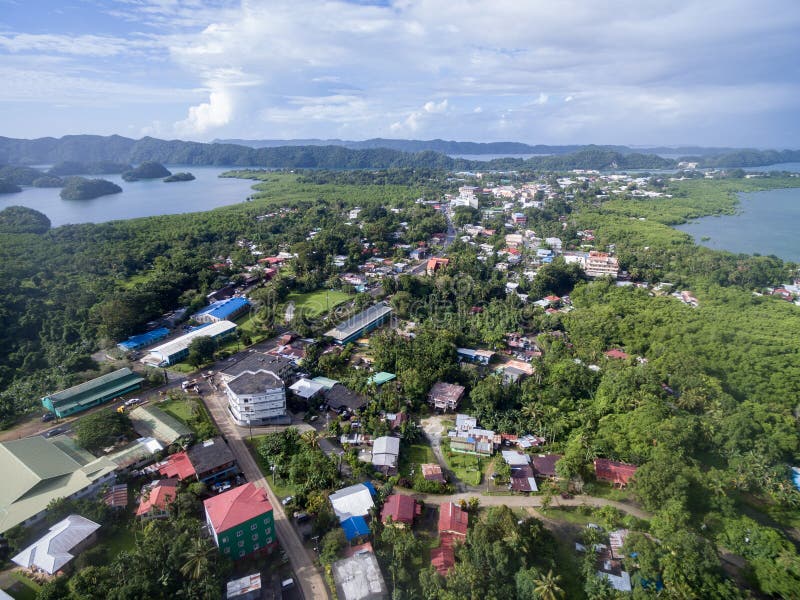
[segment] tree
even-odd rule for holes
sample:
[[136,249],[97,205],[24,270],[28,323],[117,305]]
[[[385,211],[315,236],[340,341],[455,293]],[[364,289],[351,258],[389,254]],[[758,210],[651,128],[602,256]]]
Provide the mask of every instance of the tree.
[[320,561],[324,564],[329,564],[335,561],[338,557],[339,553],[346,545],[346,540],[344,532],[340,527],[336,527],[324,535],[321,542],[320,551]]
[[180,570],[183,575],[196,581],[201,579],[206,571],[208,571],[213,556],[217,555],[217,549],[204,538],[196,538],[191,540],[190,544],[183,554],[184,563],[181,565]]
[[76,443],[85,450],[95,451],[114,444],[120,438],[131,430],[130,420],[126,414],[107,409],[82,417],[76,424],[74,430]]
[[217,347],[217,342],[212,338],[208,336],[200,336],[191,341],[189,348],[188,362],[194,366],[198,367],[203,364],[212,360]]
[[563,597],[564,593],[562,589],[559,586],[561,579],[561,575],[555,575],[551,568],[546,574],[533,581],[536,586],[534,590],[537,596],[542,600],[557,600]]

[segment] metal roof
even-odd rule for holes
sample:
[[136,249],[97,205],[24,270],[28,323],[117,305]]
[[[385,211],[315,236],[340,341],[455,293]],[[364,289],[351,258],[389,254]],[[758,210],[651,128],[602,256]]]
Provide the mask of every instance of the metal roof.
[[340,490],[335,493],[330,495],[329,499],[338,518],[343,521],[353,516],[363,516],[368,514],[370,509],[374,506],[372,495],[369,488],[363,484],[357,484]]
[[131,336],[126,340],[118,343],[117,346],[125,350],[134,350],[145,346],[155,342],[168,336],[170,331],[168,328],[159,328],[142,334]]
[[70,388],[45,396],[42,400],[49,399],[57,410],[83,404],[90,404],[100,398],[110,396],[143,381],[142,377],[125,367]]
[[251,371],[244,371],[225,384],[231,391],[238,396],[243,395],[252,395],[262,393],[269,389],[283,389],[284,386],[282,380],[273,373],[266,370],[262,369],[255,372]]
[[344,531],[347,540],[350,541],[357,537],[370,534],[370,529],[363,516],[353,516],[341,522],[340,524]]
[[392,308],[386,302],[381,302],[356,315],[325,333],[325,335],[340,341],[344,340],[350,337],[392,312]]
[[24,568],[36,567],[52,575],[58,571],[75,557],[68,552],[94,533],[101,526],[79,515],[71,515],[50,528],[49,533],[11,559],[12,561]]
[[152,405],[136,407],[129,414],[134,430],[142,437],[152,437],[167,445],[182,437],[190,436],[193,432],[190,428],[171,415]]
[[194,338],[207,336],[212,338],[222,335],[231,331],[237,327],[235,323],[226,320],[222,320],[195,330],[150,350],[149,353],[157,356],[164,360],[169,360],[169,358],[186,350]]
[[386,383],[395,379],[396,375],[392,373],[386,372],[378,372],[369,377],[367,381],[368,384],[375,384],[376,386],[380,386]]
[[240,297],[232,297],[228,299],[215,302],[194,314],[192,318],[196,318],[202,315],[207,315],[219,320],[224,320],[250,304],[246,298]]

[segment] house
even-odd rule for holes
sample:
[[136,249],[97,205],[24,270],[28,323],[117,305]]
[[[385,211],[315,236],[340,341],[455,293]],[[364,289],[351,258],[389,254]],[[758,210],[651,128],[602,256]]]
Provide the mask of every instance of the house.
[[370,546],[366,544],[357,549],[348,557],[333,563],[331,568],[336,588],[336,595],[341,600],[385,600],[389,597],[387,587],[385,583],[376,557]]
[[59,498],[82,498],[96,494],[105,485],[114,483],[117,464],[105,457],[97,458],[77,448],[70,447],[56,438],[45,438],[40,435],[0,443],[0,480],[4,481],[0,489],[0,534],[17,525],[31,525],[44,517],[51,502]]
[[390,518],[392,523],[401,526],[412,527],[414,518],[421,513],[421,506],[410,496],[398,494],[393,494],[386,498],[381,513],[381,520],[385,525]]
[[245,312],[250,308],[250,303],[246,298],[240,297],[232,297],[214,302],[200,311],[191,316],[197,323],[213,323],[225,320],[231,321]]
[[585,270],[587,276],[594,277],[610,276],[616,279],[619,273],[619,262],[617,258],[609,255],[608,253],[595,251],[590,251],[585,262],[586,265]]
[[223,340],[233,335],[238,327],[235,323],[226,320],[222,320],[210,324],[201,326],[182,336],[151,349],[147,355],[141,359],[143,363],[159,367],[172,365],[186,358],[189,353],[189,347],[194,339],[201,337],[209,337],[215,340]]
[[114,463],[117,467],[117,472],[120,473],[128,472],[141,467],[154,461],[157,453],[161,452],[165,449],[158,441],[153,438],[140,438],[128,444],[123,448],[107,455],[106,458]]
[[635,473],[638,467],[634,465],[619,462],[606,459],[595,459],[594,463],[596,478],[601,481],[606,481],[611,483],[620,487],[626,486]]
[[384,323],[391,313],[393,309],[385,302],[380,302],[375,305],[361,312],[330,330],[325,333],[326,336],[333,338],[336,343],[341,345],[345,345],[359,338],[363,335],[375,329]]
[[261,590],[262,588],[261,573],[255,573],[235,580],[227,582],[226,589],[226,600],[259,600],[262,596]]
[[401,412],[395,413],[385,413],[384,418],[388,424],[391,430],[399,429],[403,424],[408,421],[408,416],[405,412]]
[[438,530],[440,534],[444,532],[460,536],[466,537],[468,526],[468,514],[455,504],[451,502],[441,505],[439,513]]
[[176,479],[166,479],[156,481],[146,486],[142,490],[142,495],[135,515],[145,521],[158,518],[165,518],[169,516],[169,507],[176,498],[179,481]]
[[530,464],[531,460],[530,455],[517,451],[508,451],[504,450],[501,454],[503,459],[509,466],[513,467],[526,466]]
[[512,214],[511,219],[512,223],[522,225],[527,224],[527,216],[523,213],[516,212]]
[[244,371],[230,379],[224,380],[223,387],[228,399],[228,410],[237,424],[241,426],[276,424],[291,424],[291,417],[287,415],[286,396],[284,384],[280,377],[271,371],[260,369],[256,371]]
[[297,396],[307,401],[319,396],[326,387],[322,384],[302,377],[288,388]]
[[459,536],[444,532],[439,535],[440,543],[439,547],[431,549],[431,564],[438,573],[445,578],[455,566],[455,545],[463,539]]
[[563,456],[559,454],[551,454],[543,455],[532,455],[532,467],[535,475],[552,479],[556,479],[558,477],[556,469],[556,464]]
[[175,478],[182,480],[196,477],[195,469],[190,460],[187,452],[183,451],[168,456],[166,460],[156,465],[157,472],[164,477],[169,478]]
[[189,427],[168,413],[153,405],[135,407],[128,415],[136,433],[143,437],[152,437],[167,446],[179,440],[192,438],[193,434]]
[[364,483],[360,483],[340,490],[329,496],[330,501],[336,515],[341,522],[354,516],[365,517],[374,506],[372,486]]
[[396,374],[385,372],[379,372],[370,376],[367,381],[367,384],[370,385],[374,384],[377,388],[388,382],[396,379]]
[[631,592],[632,590],[630,575],[619,566],[612,561],[604,561],[601,569],[596,572],[597,577],[606,579],[614,590],[624,592]]
[[512,467],[509,487],[512,491],[521,492],[535,492],[539,490],[534,476],[534,472],[530,465],[525,465]]
[[126,509],[128,502],[128,488],[127,484],[119,484],[111,487],[107,492],[103,498],[103,502],[108,506],[114,509]]
[[363,396],[354,392],[342,384],[337,383],[323,393],[325,403],[329,409],[341,413],[348,412],[357,412],[366,405],[367,399]]
[[43,572],[52,575],[63,569],[70,561],[93,543],[96,538],[96,532],[100,525],[79,515],[73,514],[51,527],[46,535],[23,550],[11,559],[16,564],[26,569]]
[[433,464],[427,463],[429,464],[422,464],[420,467],[422,472],[423,478],[427,481],[435,481],[443,484],[446,483],[443,474],[441,466],[438,464],[433,463]]
[[372,463],[375,468],[388,475],[396,473],[400,449],[400,439],[395,437],[382,436],[375,439],[373,444],[372,455]]
[[232,452],[223,438],[219,436],[194,445],[187,452],[188,457],[195,471],[198,480],[208,484],[214,483],[233,476],[239,473],[239,469]]
[[457,348],[457,354],[460,359],[484,365],[488,365],[494,355],[494,352],[478,349],[477,350],[465,348]]
[[464,386],[439,381],[434,384],[428,395],[428,399],[435,409],[444,411],[451,410],[456,410],[465,392]]
[[439,270],[443,269],[447,267],[449,263],[449,259],[445,258],[433,257],[427,261],[426,268],[426,274],[429,276],[433,276]]
[[63,418],[117,398],[128,393],[139,389],[144,378],[125,367],[70,388],[45,396],[41,400],[43,406],[59,418]]
[[605,352],[604,354],[607,358],[612,359],[626,360],[631,357],[625,352],[620,349],[613,349]]
[[253,483],[248,483],[205,500],[204,505],[206,520],[215,543],[224,554],[234,559],[243,557],[254,552],[270,548],[277,542],[274,528],[273,509],[264,490],[256,487]]
[[502,440],[501,436],[490,430],[485,430],[477,427],[477,418],[463,414],[457,414],[455,429],[448,432],[451,450],[457,452],[471,453],[490,456]]

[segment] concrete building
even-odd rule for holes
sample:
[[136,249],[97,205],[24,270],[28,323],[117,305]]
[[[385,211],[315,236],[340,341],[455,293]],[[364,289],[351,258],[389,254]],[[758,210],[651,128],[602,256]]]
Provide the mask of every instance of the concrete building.
[[370,549],[363,548],[358,550],[351,556],[333,563],[332,567],[333,575],[336,586],[337,597],[341,600],[384,600],[388,598],[388,591],[381,572],[376,556]]
[[618,259],[604,252],[590,251],[586,259],[586,264],[585,271],[588,277],[595,277],[610,276],[616,279],[619,273],[619,264]]
[[198,337],[210,337],[215,340],[222,340],[233,335],[237,327],[235,323],[223,320],[196,329],[186,334],[150,350],[146,356],[140,360],[144,363],[155,366],[167,366],[179,362],[188,356],[190,343]]
[[272,547],[276,542],[273,514],[273,509],[264,490],[256,487],[252,482],[233,489],[203,501],[206,520],[215,543],[224,554],[234,559],[238,559],[255,552]]
[[228,408],[231,415],[237,424],[243,426],[272,424],[281,423],[286,420],[286,394],[284,385],[282,380],[272,372],[263,369],[256,371],[245,371],[225,382],[224,387],[228,400]]
[[436,382],[428,394],[428,399],[435,409],[444,411],[451,410],[456,410],[465,392],[464,386],[442,382]]
[[392,308],[385,302],[380,302],[375,305],[365,310],[325,333],[325,335],[332,338],[340,345],[344,345],[353,341],[383,324],[392,312]]
[[245,298],[241,297],[233,297],[228,299],[216,301],[193,315],[192,318],[199,323],[213,323],[225,320],[232,320],[245,312],[249,309],[250,305],[249,301]]
[[127,368],[123,368],[70,388],[46,396],[41,399],[43,406],[60,418],[83,411],[87,409],[109,401],[125,394],[139,389],[144,378]]

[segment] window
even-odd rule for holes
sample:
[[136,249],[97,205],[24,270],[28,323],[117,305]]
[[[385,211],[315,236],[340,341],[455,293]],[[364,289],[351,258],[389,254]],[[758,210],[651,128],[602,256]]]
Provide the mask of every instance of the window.
[[265,530],[265,533],[269,535],[272,531],[271,527],[267,527]]
[[253,545],[253,549],[254,551],[259,549],[259,545],[257,543]]
[[257,524],[253,523],[250,528],[252,530],[250,531],[255,531],[257,528]]
[[239,541],[238,543],[238,547],[241,548],[245,547],[244,546],[244,541]]
[[245,555],[245,551],[243,550],[242,549],[239,553],[239,557],[244,557]]
[[230,552],[230,548],[226,547],[224,549],[224,553],[229,554]]
[[229,541],[227,536],[221,538],[221,543],[227,543]]
[[237,531],[237,537],[241,537],[243,535],[243,531],[239,530],[241,531]]
[[269,518],[266,518],[263,520],[264,524],[269,524]]

